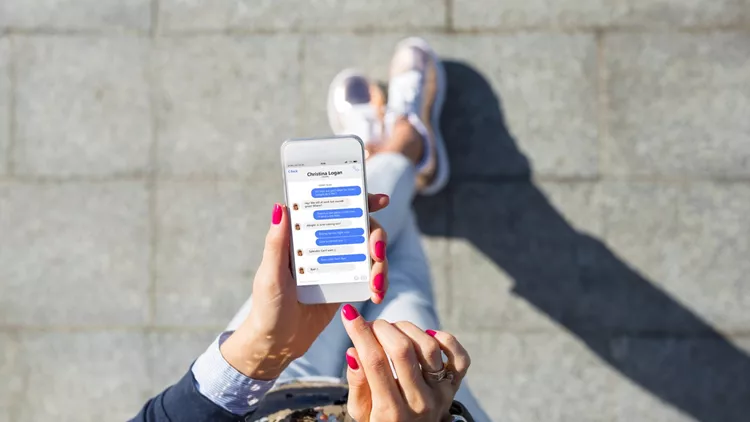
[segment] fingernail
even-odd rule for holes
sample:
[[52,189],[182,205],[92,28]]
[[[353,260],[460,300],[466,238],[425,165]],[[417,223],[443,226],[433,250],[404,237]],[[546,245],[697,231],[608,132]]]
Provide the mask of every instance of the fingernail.
[[358,311],[351,305],[347,304],[343,306],[342,311],[345,318],[350,321],[356,319],[359,315]]
[[282,215],[282,207],[277,203],[278,204],[274,204],[274,206],[272,216],[272,222],[274,225],[278,225],[281,221]]
[[377,292],[376,295],[381,302],[382,302],[384,298],[384,294],[386,293],[382,292]]
[[438,333],[435,330],[427,329],[425,332],[429,335],[433,337],[436,337],[434,336]]
[[373,287],[378,291],[382,292],[384,289],[384,277],[382,273],[378,273],[380,274],[375,275],[373,279]]
[[355,370],[359,369],[359,366],[355,358],[347,353],[346,356],[347,365],[348,365],[350,369]]
[[386,255],[385,250],[385,242],[381,241],[377,241],[375,245],[375,254],[378,259],[383,260],[384,260]]

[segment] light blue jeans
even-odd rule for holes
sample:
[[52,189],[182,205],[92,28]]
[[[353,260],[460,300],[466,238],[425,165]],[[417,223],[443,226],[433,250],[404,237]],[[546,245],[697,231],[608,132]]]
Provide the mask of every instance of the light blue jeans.
[[[384,228],[388,237],[387,253],[389,268],[389,288],[384,301],[380,306],[367,302],[357,304],[358,309],[367,320],[383,319],[390,322],[409,321],[423,329],[440,329],[439,319],[436,312],[430,272],[411,205],[415,191],[415,169],[405,156],[395,153],[383,153],[372,156],[366,164],[368,191],[372,193],[384,193],[390,196],[389,206],[373,215]],[[337,315],[313,344],[305,355],[291,363],[279,378],[278,384],[301,379],[335,379],[341,382],[345,369],[345,352],[352,345],[339,317]],[[471,413],[477,422],[490,422],[489,418],[481,408],[464,381],[456,397]],[[234,330],[246,317],[251,309],[249,299],[229,324],[228,330]]]

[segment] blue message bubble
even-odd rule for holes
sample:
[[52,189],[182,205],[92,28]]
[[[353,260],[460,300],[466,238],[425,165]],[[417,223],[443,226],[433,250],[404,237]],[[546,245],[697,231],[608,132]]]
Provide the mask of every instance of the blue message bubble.
[[318,263],[321,264],[348,263],[346,262],[361,262],[366,260],[366,255],[362,254],[351,254],[347,255],[341,255],[321,256],[317,258]]
[[317,238],[332,238],[336,237],[359,236],[364,236],[364,229],[360,228],[355,228],[353,229],[343,229],[323,230],[319,230],[314,233]]
[[360,195],[362,191],[359,186],[347,186],[343,187],[334,187],[318,188],[312,189],[311,194],[312,198],[325,198],[345,196],[356,196]]
[[361,217],[363,214],[363,210],[360,208],[345,208],[341,209],[321,210],[313,211],[313,218],[316,220],[338,219],[347,218],[352,218]]
[[333,246],[338,245],[357,244],[361,244],[365,242],[365,238],[362,236],[352,236],[348,237],[324,238],[315,240],[318,246]]

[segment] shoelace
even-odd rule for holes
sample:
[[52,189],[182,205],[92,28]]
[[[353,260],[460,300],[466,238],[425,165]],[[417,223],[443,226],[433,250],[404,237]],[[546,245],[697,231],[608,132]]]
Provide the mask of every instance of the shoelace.
[[391,132],[397,118],[401,116],[409,116],[410,114],[419,115],[418,107],[421,102],[419,86],[420,87],[422,83],[422,74],[417,71],[410,71],[391,79],[388,94],[388,103],[386,107],[385,120],[387,133]]
[[420,97],[422,80],[423,75],[417,71],[409,71],[391,80],[388,95],[388,109],[401,114],[418,113],[417,106],[422,102]]

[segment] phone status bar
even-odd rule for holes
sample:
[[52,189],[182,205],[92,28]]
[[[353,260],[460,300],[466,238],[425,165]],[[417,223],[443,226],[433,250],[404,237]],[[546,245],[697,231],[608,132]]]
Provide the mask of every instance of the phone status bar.
[[355,164],[359,164],[362,160],[354,160],[332,161],[328,160],[326,161],[311,161],[300,163],[287,164],[287,168],[309,167],[312,166],[340,165]]

